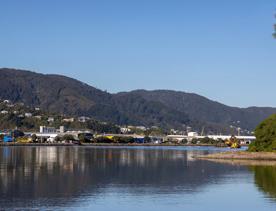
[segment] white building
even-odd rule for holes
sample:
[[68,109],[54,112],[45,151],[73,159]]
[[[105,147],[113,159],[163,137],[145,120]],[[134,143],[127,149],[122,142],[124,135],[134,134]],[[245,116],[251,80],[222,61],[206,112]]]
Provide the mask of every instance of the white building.
[[49,117],[47,121],[50,122],[54,122],[54,118],[53,117]]
[[32,113],[25,113],[25,117],[30,118],[28,117],[32,117]]
[[59,133],[65,133],[65,127],[64,126],[60,126]]
[[126,133],[131,132],[131,129],[125,127],[121,127],[120,129],[121,133]]
[[40,126],[40,133],[56,133],[56,129],[53,127]]
[[189,132],[188,135],[188,137],[194,138],[198,136],[198,133],[196,132]]
[[1,114],[8,114],[9,112],[5,110],[3,110],[2,109]]
[[143,131],[146,131],[148,129],[144,126],[137,126],[136,128]]
[[10,103],[10,100],[5,100],[2,102],[6,103]]
[[74,122],[74,118],[66,118],[61,121],[65,122]]
[[87,120],[91,120],[90,119],[89,117],[82,116],[78,118],[78,121],[83,123],[87,121]]

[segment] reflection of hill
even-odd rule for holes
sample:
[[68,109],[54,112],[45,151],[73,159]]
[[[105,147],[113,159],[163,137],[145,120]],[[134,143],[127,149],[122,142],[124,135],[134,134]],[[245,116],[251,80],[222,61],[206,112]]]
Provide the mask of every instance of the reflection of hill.
[[72,201],[72,198],[88,196],[103,192],[103,188],[110,187],[117,187],[128,188],[127,191],[136,193],[147,191],[152,191],[160,193],[168,193],[178,191],[187,192],[196,191],[197,189],[216,182],[221,179],[226,175],[233,174],[236,170],[241,171],[244,169],[231,166],[218,165],[214,163],[203,161],[191,161],[187,160],[188,154],[193,152],[173,150],[136,149],[118,148],[61,147],[4,147],[0,149],[0,208],[3,203],[7,205],[7,200],[13,198],[25,203],[43,198],[54,201],[53,203],[67,203]]
[[270,166],[256,166],[254,167],[250,167],[250,168],[255,174],[255,182],[258,187],[259,188],[264,192],[270,196],[272,198],[276,199],[276,167]]

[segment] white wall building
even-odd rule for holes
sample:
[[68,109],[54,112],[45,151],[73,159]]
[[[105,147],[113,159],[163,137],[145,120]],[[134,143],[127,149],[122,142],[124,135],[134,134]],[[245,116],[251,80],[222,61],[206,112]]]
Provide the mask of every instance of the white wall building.
[[53,127],[40,126],[40,133],[56,133],[56,129]]
[[27,118],[32,117],[32,113],[25,113],[25,117],[29,117]]

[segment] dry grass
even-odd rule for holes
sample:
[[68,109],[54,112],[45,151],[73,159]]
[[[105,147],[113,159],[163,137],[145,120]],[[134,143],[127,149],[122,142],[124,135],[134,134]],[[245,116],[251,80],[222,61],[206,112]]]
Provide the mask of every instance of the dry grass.
[[210,159],[227,160],[246,160],[265,161],[276,161],[276,153],[272,152],[250,152],[240,151],[236,152],[223,152],[221,153],[211,154],[204,156],[199,156],[195,158],[204,159]]
[[203,159],[209,161],[222,164],[226,164],[242,166],[276,166],[276,161],[266,160],[241,160],[233,159],[235,160],[225,159]]

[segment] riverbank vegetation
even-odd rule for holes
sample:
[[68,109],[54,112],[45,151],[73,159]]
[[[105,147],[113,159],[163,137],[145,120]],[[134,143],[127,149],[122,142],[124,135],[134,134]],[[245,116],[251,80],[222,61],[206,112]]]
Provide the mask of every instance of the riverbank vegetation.
[[203,137],[205,138],[196,138],[192,139],[191,144],[197,145],[195,144],[208,145],[212,145],[222,147],[226,147],[225,141],[221,139],[217,140],[207,137]]
[[276,152],[276,114],[274,114],[262,122],[255,130],[256,141],[252,142],[249,146],[248,152]]

